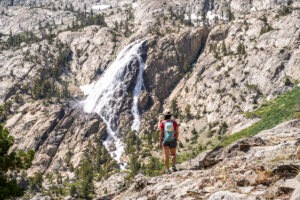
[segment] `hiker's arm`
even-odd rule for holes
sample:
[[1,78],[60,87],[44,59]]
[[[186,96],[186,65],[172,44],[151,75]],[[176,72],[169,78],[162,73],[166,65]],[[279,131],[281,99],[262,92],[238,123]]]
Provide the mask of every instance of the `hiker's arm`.
[[164,133],[163,129],[160,128],[160,134],[159,141],[159,145],[162,146],[162,142]]
[[179,134],[178,125],[175,130],[176,134],[176,138],[175,138],[178,142]]

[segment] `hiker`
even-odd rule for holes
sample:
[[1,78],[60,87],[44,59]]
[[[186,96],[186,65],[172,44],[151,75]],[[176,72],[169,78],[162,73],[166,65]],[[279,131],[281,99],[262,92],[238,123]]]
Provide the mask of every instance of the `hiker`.
[[167,108],[164,112],[164,119],[161,121],[160,126],[160,147],[162,147],[163,151],[166,170],[165,170],[167,174],[170,174],[171,172],[169,168],[169,152],[171,152],[172,158],[172,169],[174,172],[177,171],[176,166],[176,149],[178,137],[178,125],[176,121],[171,119],[172,115],[171,111]]

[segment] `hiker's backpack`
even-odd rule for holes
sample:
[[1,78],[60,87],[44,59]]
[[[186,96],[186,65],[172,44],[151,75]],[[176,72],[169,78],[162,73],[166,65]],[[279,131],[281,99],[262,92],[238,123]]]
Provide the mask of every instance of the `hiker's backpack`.
[[171,121],[163,121],[164,127],[164,141],[170,142],[174,140],[174,136],[175,132],[174,128],[174,124],[173,120],[169,120]]

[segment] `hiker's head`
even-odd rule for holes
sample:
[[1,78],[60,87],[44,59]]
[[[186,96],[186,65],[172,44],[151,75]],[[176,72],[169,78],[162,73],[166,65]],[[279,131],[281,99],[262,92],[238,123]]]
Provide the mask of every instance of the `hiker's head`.
[[164,118],[165,120],[170,119],[171,119],[172,114],[170,110],[171,109],[166,109],[164,112]]

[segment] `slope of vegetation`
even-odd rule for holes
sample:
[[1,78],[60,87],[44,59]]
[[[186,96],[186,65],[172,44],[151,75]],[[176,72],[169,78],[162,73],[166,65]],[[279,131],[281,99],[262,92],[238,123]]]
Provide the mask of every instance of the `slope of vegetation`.
[[226,146],[239,139],[248,137],[253,136],[260,132],[260,131],[272,128],[281,123],[285,121],[290,120],[299,116],[298,111],[299,113],[300,97],[300,86],[268,102],[255,111],[246,113],[246,118],[258,118],[262,119],[260,121],[247,128],[240,131],[232,135],[226,136],[223,139],[220,145]]
[[[250,137],[255,135],[264,130],[270,129],[283,122],[291,119],[300,118],[300,87],[298,87],[264,104],[258,109],[252,112],[245,113],[246,118],[260,118],[260,121],[247,128],[240,131],[231,135],[227,135],[221,138],[221,142],[211,148],[215,148],[217,146],[227,146],[240,139]],[[207,146],[198,145],[199,146],[192,148],[190,152],[180,153],[178,156],[178,163],[181,163],[185,161],[189,160],[193,158],[203,151],[207,150]]]

